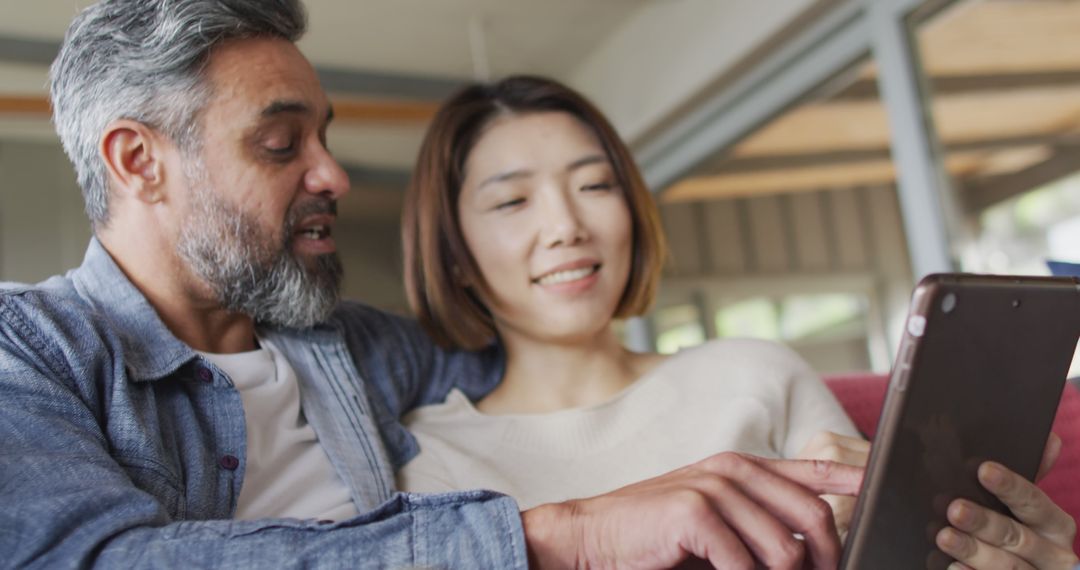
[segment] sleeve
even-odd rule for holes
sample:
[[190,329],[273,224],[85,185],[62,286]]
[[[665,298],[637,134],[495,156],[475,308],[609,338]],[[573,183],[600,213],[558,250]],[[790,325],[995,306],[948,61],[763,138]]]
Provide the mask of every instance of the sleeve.
[[[400,567],[526,567],[526,551],[518,508],[511,498],[481,491],[429,496],[399,494],[370,513],[332,524],[286,519],[251,521],[217,520],[173,520],[155,496],[135,486],[112,454],[103,427],[108,422],[138,420],[104,416],[109,396],[102,380],[109,378],[108,345],[85,331],[47,342],[5,296],[0,295],[0,446],[0,551],[5,554],[0,567],[190,567],[285,568]],[[72,354],[97,354],[81,367]]]
[[415,320],[387,313],[355,303],[344,304],[338,314],[345,329],[347,341],[362,374],[374,384],[380,398],[391,415],[397,418],[420,406],[444,402],[451,389],[457,388],[473,401],[480,399],[497,386],[503,375],[505,358],[501,346],[495,344],[481,351],[469,351],[448,349],[437,346]]
[[787,414],[781,449],[783,457],[790,458],[796,457],[811,438],[819,432],[828,431],[847,436],[862,437],[839,403],[822,380],[800,356],[785,348],[790,356],[790,382],[787,395]]

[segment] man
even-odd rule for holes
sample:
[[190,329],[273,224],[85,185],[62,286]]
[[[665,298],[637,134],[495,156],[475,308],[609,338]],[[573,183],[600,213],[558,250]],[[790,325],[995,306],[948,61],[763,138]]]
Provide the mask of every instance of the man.
[[483,491],[427,496],[395,493],[392,472],[416,453],[416,444],[397,419],[414,406],[442,400],[453,385],[478,398],[491,388],[501,372],[499,355],[441,353],[413,324],[337,298],[341,270],[332,236],[337,201],[348,189],[348,179],[324,145],[332,111],[311,66],[293,45],[304,31],[304,13],[296,0],[103,0],[75,18],[51,71],[56,129],[76,169],[95,234],[81,268],[36,286],[12,286],[0,293],[0,548],[13,566],[223,566],[227,567],[356,566],[507,567],[581,565],[671,566],[693,554],[718,566],[751,567],[754,558],[775,567],[835,566],[839,548],[828,508],[816,494],[856,492],[860,470],[825,462],[768,461],[727,454],[601,497],[539,507],[521,514],[511,499]]

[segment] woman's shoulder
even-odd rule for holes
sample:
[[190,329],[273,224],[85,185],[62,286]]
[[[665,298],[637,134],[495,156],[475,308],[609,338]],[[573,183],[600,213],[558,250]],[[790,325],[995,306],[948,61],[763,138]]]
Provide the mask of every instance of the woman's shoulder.
[[816,375],[806,362],[791,349],[779,343],[767,340],[738,338],[734,339],[716,339],[694,347],[684,349],[671,356],[652,372],[666,383],[677,382],[683,389],[763,394],[783,394],[804,381],[816,381]]
[[714,366],[721,362],[732,366],[773,369],[794,367],[801,369],[807,366],[804,360],[792,349],[780,343],[768,340],[748,338],[729,338],[727,339],[715,339],[693,347],[683,349],[671,356],[668,360],[670,364],[689,366],[705,365]]

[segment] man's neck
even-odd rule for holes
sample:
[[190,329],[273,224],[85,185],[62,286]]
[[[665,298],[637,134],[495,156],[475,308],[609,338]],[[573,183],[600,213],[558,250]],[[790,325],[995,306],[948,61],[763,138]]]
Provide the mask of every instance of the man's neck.
[[501,334],[507,353],[507,372],[498,388],[477,404],[479,410],[490,414],[545,413],[566,409],[593,406],[608,400],[629,386],[664,358],[659,355],[633,353],[624,348],[609,327],[590,339],[561,343],[526,338],[513,334]]
[[191,273],[186,264],[176,255],[161,255],[162,251],[174,252],[175,248],[169,245],[122,238],[107,231],[97,233],[99,240],[125,275],[147,300],[171,333],[194,350],[213,353],[232,353],[250,351],[256,348],[254,321],[246,315],[228,311],[220,306],[209,287]]

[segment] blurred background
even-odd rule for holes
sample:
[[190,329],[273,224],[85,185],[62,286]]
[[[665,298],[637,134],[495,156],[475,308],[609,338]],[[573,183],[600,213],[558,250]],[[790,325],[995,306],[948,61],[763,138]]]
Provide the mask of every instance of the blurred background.
[[[1080,0],[307,0],[311,30],[299,46],[316,66],[337,110],[329,145],[349,172],[354,190],[342,201],[336,236],[346,264],[346,295],[392,311],[407,312],[401,283],[398,220],[403,191],[424,129],[438,102],[465,81],[525,72],[552,76],[585,93],[607,114],[633,149],[659,202],[673,254],[655,310],[623,328],[628,344],[669,352],[716,337],[749,336],[783,340],[824,373],[889,369],[913,284],[933,271],[1046,274],[1046,259],[1080,260]],[[33,282],[78,265],[90,234],[74,175],[48,120],[47,68],[73,15],[87,0],[0,0],[0,280]]]

